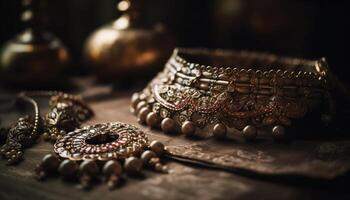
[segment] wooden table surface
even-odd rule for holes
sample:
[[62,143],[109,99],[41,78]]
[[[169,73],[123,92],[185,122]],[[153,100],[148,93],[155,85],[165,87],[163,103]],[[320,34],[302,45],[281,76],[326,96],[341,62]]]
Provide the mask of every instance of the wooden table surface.
[[[137,199],[164,199],[168,200],[175,199],[265,199],[350,199],[349,184],[349,177],[345,176],[334,181],[321,181],[305,179],[295,179],[264,178],[246,175],[219,170],[211,169],[192,164],[167,159],[166,162],[170,169],[170,174],[159,174],[145,170],[145,178],[128,178],[126,182],[121,188],[111,191],[110,192],[104,184],[98,184],[89,191],[85,191],[78,189],[76,183],[66,183],[57,178],[50,178],[42,182],[36,181],[33,177],[33,171],[34,167],[46,153],[52,152],[52,145],[41,141],[33,147],[25,150],[25,160],[19,166],[5,166],[5,160],[0,160],[0,200],[11,199],[58,199],[126,199],[130,200]],[[86,124],[93,124],[98,122],[117,121],[126,122],[137,125],[136,119],[129,111],[129,94],[114,96],[110,98],[95,100],[91,104],[96,112],[95,118]],[[151,130],[144,128],[149,134],[151,138],[163,141],[168,138],[158,131]]]

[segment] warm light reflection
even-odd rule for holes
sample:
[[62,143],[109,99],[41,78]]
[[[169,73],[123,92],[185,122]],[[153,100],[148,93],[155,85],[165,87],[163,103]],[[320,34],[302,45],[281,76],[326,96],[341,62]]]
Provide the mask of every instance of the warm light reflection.
[[117,7],[119,11],[123,11],[127,10],[130,6],[130,2],[128,0],[124,0],[124,1],[119,2],[117,6]]
[[28,11],[23,12],[22,16],[22,20],[25,21],[26,21],[30,20],[33,16],[33,14],[31,10],[26,10]]
[[26,30],[25,31],[22,35],[21,33],[21,39],[24,43],[28,43],[29,42],[33,39],[33,35],[30,29]]
[[29,51],[29,53],[34,51],[34,46],[31,44],[27,44],[13,43],[15,44],[11,44],[11,51],[14,52],[24,52],[28,53]]
[[320,60],[316,61],[315,66],[316,71],[324,76],[326,76],[327,72],[326,62],[324,58],[323,58]]
[[67,62],[69,58],[68,52],[64,49],[59,49],[58,54],[58,56],[59,60],[63,62]]
[[118,29],[127,29],[125,28],[129,27],[129,21],[130,23],[129,17],[125,15],[125,16],[120,17],[120,18],[113,23],[114,27]]
[[92,36],[93,39],[89,42],[90,56],[94,59],[98,59],[101,55],[104,49],[104,46],[114,43],[114,41],[118,39],[119,37],[119,33],[114,30],[110,29],[106,29],[99,31]]
[[11,61],[12,56],[12,52],[6,52],[2,54],[1,61],[1,66],[0,70],[2,68],[8,68],[9,65]]
[[145,63],[149,63],[155,60],[157,56],[157,53],[153,51],[147,51],[149,52],[145,52],[141,54],[137,57],[136,57],[135,61],[136,65],[144,65]]
[[317,72],[321,73],[321,69],[318,62],[317,62],[315,66]]

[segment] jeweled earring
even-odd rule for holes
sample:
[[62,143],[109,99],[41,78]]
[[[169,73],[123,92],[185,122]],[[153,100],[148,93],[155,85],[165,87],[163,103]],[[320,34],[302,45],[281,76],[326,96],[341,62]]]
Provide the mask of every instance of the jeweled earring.
[[76,96],[60,92],[56,92],[51,98],[49,103],[50,107],[49,111],[45,117],[45,128],[43,136],[45,140],[55,142],[59,138],[60,138],[68,132],[72,131],[77,128],[80,127],[81,123],[87,120],[93,116],[93,112],[91,108],[80,98]]
[[[80,127],[81,123],[87,120],[93,116],[93,111],[82,99],[76,96],[61,92],[42,91],[44,92],[24,92],[19,94],[17,98],[18,102],[23,101],[29,103],[33,106],[35,113],[33,117],[26,116],[18,119],[18,121],[8,129],[3,129],[2,132],[8,132],[2,135],[6,136],[6,143],[0,148],[0,153],[4,158],[8,160],[8,164],[15,164],[22,160],[23,156],[23,149],[34,144],[37,139],[43,134],[45,140],[56,141],[56,139],[62,137],[66,133]],[[37,102],[32,97],[50,97],[49,106],[50,106],[49,111],[43,120],[40,116],[39,109]]]
[[33,117],[26,116],[18,119],[16,123],[11,126],[8,130],[6,138],[6,143],[2,146],[0,150],[0,154],[7,160],[7,164],[11,165],[17,163],[23,159],[23,149],[32,145],[33,145],[40,135],[41,121],[39,110],[37,103],[31,98],[27,96],[23,95],[19,95],[17,98],[18,101],[24,101],[31,104],[33,107],[35,112]]

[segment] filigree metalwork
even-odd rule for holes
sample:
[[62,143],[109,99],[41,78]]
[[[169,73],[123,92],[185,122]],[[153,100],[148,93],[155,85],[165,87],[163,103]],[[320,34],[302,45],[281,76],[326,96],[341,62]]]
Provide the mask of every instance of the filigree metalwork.
[[71,132],[58,139],[54,145],[54,150],[59,156],[49,154],[45,156],[35,170],[37,178],[42,179],[50,175],[57,173],[64,179],[79,179],[81,187],[86,189],[90,188],[93,182],[102,178],[106,181],[109,188],[112,189],[120,185],[124,172],[130,175],[141,175],[141,171],[144,166],[152,168],[158,172],[167,173],[167,167],[160,163],[160,157],[165,151],[165,145],[158,141],[152,141],[149,145],[147,136],[143,131],[132,125],[119,122],[112,122],[92,125],[84,127]]
[[[33,117],[25,117],[19,118],[17,122],[10,128],[8,130],[6,134],[6,143],[1,148],[0,154],[6,159],[8,160],[8,164],[15,164],[22,160],[23,156],[23,149],[34,144],[37,139],[43,134],[46,140],[56,141],[56,139],[61,137],[68,132],[80,127],[81,123],[93,116],[93,112],[91,109],[83,100],[76,96],[60,92],[52,92],[45,91],[41,92],[24,92],[19,94],[17,100],[28,102],[34,107],[34,113]],[[50,97],[49,106],[49,111],[43,120],[40,116],[39,109],[37,102],[31,97],[38,96]]]
[[[134,95],[132,105],[134,113],[138,115],[141,122],[146,122],[149,112],[156,113],[160,119],[171,118],[180,126],[183,132],[191,134],[197,130],[223,123],[228,128],[235,128],[243,131],[243,135],[256,137],[256,129],[272,127],[272,135],[284,135],[284,126],[289,126],[292,119],[303,117],[308,112],[319,107],[322,102],[326,100],[327,92],[327,75],[328,69],[324,59],[318,60],[308,60],[278,57],[274,55],[244,52],[218,51],[213,51],[197,49],[176,49],[165,67],[148,85],[143,91]],[[220,66],[216,67],[195,63],[200,62],[211,62]],[[230,62],[243,67],[222,67]],[[212,131],[216,133],[221,132],[225,134],[227,130],[221,127],[220,131]],[[183,128],[184,122],[192,122],[185,125],[191,129]],[[147,112],[143,108],[150,108]]]
[[7,160],[7,164],[12,165],[10,164],[15,164],[19,162],[23,159],[23,150],[28,147],[34,144],[41,134],[39,130],[41,126],[41,119],[39,113],[39,109],[37,103],[31,98],[24,95],[19,95],[17,99],[23,101],[30,103],[34,108],[34,115],[32,118],[28,116],[22,117],[18,119],[16,123],[11,126],[7,134],[6,143],[2,146],[0,150],[0,154]]
[[142,151],[146,146],[147,148],[148,139],[144,132],[134,126],[118,122],[114,122],[112,123],[106,123],[89,126],[71,132],[56,141],[54,147],[54,151],[62,157],[71,159],[72,160],[98,160],[119,159],[128,157],[136,153]]
[[87,120],[93,116],[93,111],[83,100],[76,96],[64,93],[59,92],[52,96],[49,103],[50,107],[49,111],[45,117],[45,139],[47,140],[56,141],[56,139],[61,137],[68,132],[72,131],[77,128],[80,127],[81,123]]

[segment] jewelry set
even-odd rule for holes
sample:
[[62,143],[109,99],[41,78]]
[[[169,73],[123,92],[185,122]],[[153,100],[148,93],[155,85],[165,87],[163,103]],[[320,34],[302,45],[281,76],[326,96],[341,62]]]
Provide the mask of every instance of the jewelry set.
[[[23,158],[23,153],[24,149],[34,145],[42,135],[43,139],[54,143],[53,151],[57,154],[48,154],[44,156],[40,164],[36,167],[35,172],[36,178],[41,179],[57,174],[65,180],[79,181],[81,186],[86,189],[90,188],[93,183],[101,179],[107,182],[108,187],[112,189],[118,186],[124,179],[124,174],[135,175],[141,175],[143,166],[153,169],[158,172],[164,173],[168,172],[166,166],[162,165],[159,158],[164,153],[165,149],[164,145],[157,141],[149,142],[147,135],[141,130],[134,126],[120,122],[102,123],[80,128],[81,124],[93,116],[93,111],[82,99],[76,96],[60,92],[28,92],[17,95],[17,102],[26,102],[31,104],[34,109],[34,117],[27,116],[19,118],[17,122],[8,129],[2,132],[7,132],[5,143],[1,148],[0,152],[3,158],[7,159],[7,164],[18,164]],[[49,104],[49,110],[45,117],[41,118],[38,104],[33,97],[42,96],[46,96],[50,97]]]
[[[318,110],[324,111],[324,115],[330,115],[330,109],[324,108],[330,100],[328,88],[329,82],[328,75],[329,71],[325,59],[315,60],[309,60],[281,57],[271,54],[237,51],[210,50],[204,49],[175,49],[173,54],[161,72],[140,92],[133,95],[131,101],[131,111],[137,116],[140,123],[148,125],[153,128],[160,128],[167,133],[180,132],[188,136],[210,134],[222,138],[233,130],[238,130],[246,139],[255,139],[260,131],[269,131],[275,139],[280,139],[285,137],[287,127],[291,126],[293,119],[301,118],[308,114]],[[145,166],[160,172],[167,172],[167,168],[160,161],[160,157],[166,152],[163,144],[157,141],[149,142],[147,135],[137,127],[125,123],[115,122],[97,124],[80,128],[81,124],[91,118],[94,114],[92,110],[80,97],[60,92],[29,92],[18,94],[17,103],[26,102],[32,105],[34,110],[34,115],[20,118],[13,126],[6,130],[2,130],[2,134],[6,132],[6,142],[1,148],[0,153],[7,161],[8,165],[20,162],[23,158],[23,151],[34,144],[42,136],[44,140],[54,142],[54,154],[45,155],[35,171],[39,180],[51,175],[58,174],[65,180],[78,180],[83,188],[88,188],[97,180],[105,180],[111,189],[119,185],[124,179],[124,174],[134,175],[141,174],[141,169]],[[41,118],[38,104],[33,98],[38,96],[50,97],[48,114]]]

